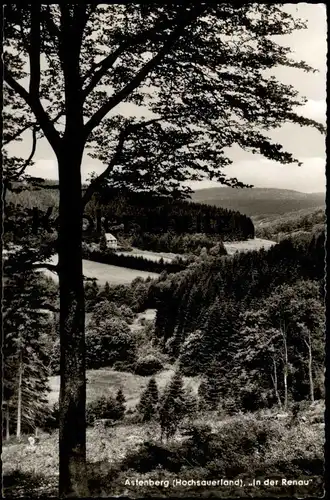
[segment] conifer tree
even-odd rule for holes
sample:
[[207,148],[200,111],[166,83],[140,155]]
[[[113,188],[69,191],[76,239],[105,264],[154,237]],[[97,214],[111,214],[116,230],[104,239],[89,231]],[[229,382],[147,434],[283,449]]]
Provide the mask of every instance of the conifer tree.
[[118,414],[118,418],[121,419],[123,418],[125,414],[126,408],[125,403],[126,405],[126,399],[122,390],[123,389],[119,389],[117,392],[116,397],[116,406]]
[[103,230],[102,233],[100,237],[99,247],[101,252],[106,252],[108,248],[107,246],[107,242],[106,238],[105,233]]
[[[42,305],[42,299],[47,289],[47,283],[42,281],[42,277],[34,273],[25,273],[5,278],[4,295],[5,311],[3,325],[4,336],[3,351],[4,360],[3,369],[3,376],[4,394],[7,405],[7,423],[9,432],[16,423],[16,437],[20,437],[22,432],[33,429],[40,423],[47,413],[47,394],[49,390],[48,379],[49,373],[48,369],[51,349],[52,316],[48,313],[37,308]],[[37,303],[33,304],[33,294],[37,294]]]
[[157,384],[155,379],[153,376],[149,381],[147,387],[143,392],[141,396],[140,401],[137,408],[142,418],[142,421],[145,422],[149,421],[156,417],[159,397]]
[[185,396],[182,376],[180,372],[176,372],[166,387],[160,402],[159,414],[159,418],[161,429],[161,441],[164,435],[167,440],[175,435],[179,425],[183,418],[185,413]]
[[109,298],[110,294],[110,286],[108,281],[107,280],[104,286],[104,290],[103,291],[105,298]]

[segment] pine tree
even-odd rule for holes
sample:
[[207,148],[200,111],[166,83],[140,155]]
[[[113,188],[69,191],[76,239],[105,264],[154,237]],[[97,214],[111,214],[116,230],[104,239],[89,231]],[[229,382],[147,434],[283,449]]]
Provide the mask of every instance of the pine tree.
[[117,391],[116,398],[116,407],[118,414],[118,418],[121,419],[123,418],[125,414],[126,408],[125,403],[126,405],[126,399],[121,388]]
[[99,246],[101,252],[106,252],[108,248],[107,246],[107,242],[106,238],[105,233],[103,230],[102,233],[100,237]]
[[5,314],[3,325],[4,333],[3,354],[4,358],[3,373],[4,395],[7,406],[7,423],[9,433],[16,423],[16,436],[20,439],[21,433],[35,428],[47,413],[47,400],[46,396],[49,389],[48,380],[49,353],[51,349],[51,342],[50,335],[52,328],[52,319],[48,313],[34,308],[31,299],[36,294],[41,299],[47,285],[42,282],[42,277],[32,273],[15,275],[5,280],[4,295]]
[[143,422],[149,421],[153,419],[157,414],[157,409],[159,397],[157,384],[155,379],[153,376],[149,381],[147,387],[143,392],[139,403],[137,409],[141,416]]
[[110,294],[110,286],[108,281],[107,280],[104,286],[104,290],[103,291],[105,298],[109,298]]
[[161,439],[162,441],[164,434],[167,440],[175,435],[179,425],[183,418],[185,413],[185,395],[183,383],[183,379],[180,372],[176,372],[166,387],[162,398],[160,402],[159,418],[161,429]]

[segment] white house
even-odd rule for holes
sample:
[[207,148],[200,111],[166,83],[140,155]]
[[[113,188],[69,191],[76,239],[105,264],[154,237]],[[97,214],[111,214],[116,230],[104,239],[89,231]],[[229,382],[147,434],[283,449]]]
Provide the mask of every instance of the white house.
[[115,236],[114,236],[110,233],[105,233],[106,243],[107,241],[107,247],[110,248],[114,248],[116,249],[118,245],[118,242]]

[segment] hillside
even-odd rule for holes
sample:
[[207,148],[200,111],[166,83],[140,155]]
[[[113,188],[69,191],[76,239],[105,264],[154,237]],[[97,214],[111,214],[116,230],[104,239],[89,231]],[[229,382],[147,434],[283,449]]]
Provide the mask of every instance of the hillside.
[[[254,237],[254,227],[250,218],[238,211],[208,204],[195,203],[142,193],[123,192],[104,187],[101,192],[95,194],[86,206],[84,215],[95,221],[99,214],[102,218],[104,229],[114,231],[122,231],[125,236],[134,234],[141,235],[151,234],[155,235],[174,234],[179,235],[199,233],[220,236],[223,241],[239,241]],[[58,190],[43,188],[38,189],[34,186],[22,186],[16,185],[17,192],[9,192],[6,200],[16,206],[20,205],[25,209],[31,209],[35,207],[42,210],[46,210],[52,207],[54,218],[58,210]],[[156,250],[178,253],[173,248],[159,249],[142,247],[133,242],[132,245],[145,250]],[[18,190],[23,187],[22,192]],[[46,184],[50,183],[45,179]],[[100,230],[95,228],[95,232]]]
[[283,214],[266,216],[257,216],[253,218],[255,226],[255,235],[261,238],[273,239],[276,241],[293,236],[306,235],[307,238],[310,233],[317,233],[325,229],[325,211],[323,206],[315,209],[309,208]]
[[250,216],[255,216],[269,214],[282,214],[303,209],[321,207],[325,205],[325,193],[304,193],[292,190],[269,188],[235,189],[223,187],[213,188],[197,190],[192,196],[192,201],[196,203],[203,203],[232,210],[236,210],[243,214]]

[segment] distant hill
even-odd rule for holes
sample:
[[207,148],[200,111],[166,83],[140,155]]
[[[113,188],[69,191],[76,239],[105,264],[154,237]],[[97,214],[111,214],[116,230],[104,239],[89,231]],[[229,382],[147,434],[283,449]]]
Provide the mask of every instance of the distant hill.
[[269,188],[251,188],[239,189],[223,187],[212,188],[197,190],[192,196],[192,201],[198,203],[203,203],[238,211],[243,214],[250,216],[273,215],[282,214],[308,208],[316,208],[325,206],[325,193],[304,193],[292,190]]

